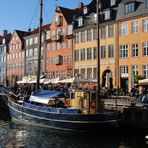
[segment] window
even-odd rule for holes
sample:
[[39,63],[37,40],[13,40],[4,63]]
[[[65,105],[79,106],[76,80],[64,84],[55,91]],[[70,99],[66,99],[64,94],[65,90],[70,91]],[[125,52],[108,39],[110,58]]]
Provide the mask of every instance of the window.
[[33,43],[33,38],[30,38],[29,41],[29,45],[32,45]]
[[[51,38],[51,31],[47,31],[46,34],[46,38],[47,40]],[[34,42],[37,43],[37,42],[38,41]],[[38,37],[34,37],[36,38]],[[36,40],[37,40],[38,39],[36,39]]]
[[87,60],[91,60],[92,58],[92,52],[91,48],[87,48]]
[[83,14],[87,14],[88,12],[88,8],[86,7],[84,7],[83,12]]
[[108,46],[108,57],[110,58],[114,57],[114,45],[112,44]]
[[57,70],[56,73],[56,77],[60,77],[61,73],[60,70]]
[[85,31],[82,31],[81,34],[81,42],[85,42]]
[[93,68],[93,79],[97,79],[97,68]]
[[78,20],[78,27],[79,27],[83,26],[83,18],[81,16]]
[[108,28],[108,37],[114,37],[114,25],[109,25]]
[[137,57],[138,55],[138,44],[132,44],[132,55],[133,57]]
[[97,54],[98,56],[97,52],[97,48],[95,46],[93,49],[93,59],[97,59]]
[[124,9],[126,10],[124,10],[126,14],[129,13],[131,13],[135,11],[135,2],[131,3],[126,4]]
[[75,43],[79,43],[79,32],[75,34]]
[[71,25],[69,25],[68,28],[68,35],[71,35],[73,30],[73,26]]
[[102,26],[104,27],[101,27],[101,39],[105,39],[106,37],[106,26]]
[[106,47],[105,46],[101,46],[101,58],[106,58]]
[[52,37],[56,36],[55,35],[55,30],[52,30]]
[[111,16],[110,17],[111,13],[111,10],[106,10],[105,13],[105,20],[109,20]]
[[110,6],[112,6],[116,4],[116,0],[110,0]]
[[55,71],[51,71],[51,77],[54,78],[55,78]]
[[148,56],[148,42],[144,42],[143,45],[143,54],[144,56]]
[[97,38],[97,29],[95,27],[93,30],[93,40],[96,40]]
[[62,23],[62,16],[56,15],[55,18],[55,22],[56,26],[63,24]]
[[33,49],[30,49],[29,52],[29,56],[33,56]]
[[85,60],[85,49],[83,49],[85,48],[81,49],[81,60]]
[[85,79],[85,68],[82,68],[81,71],[81,79]]
[[90,24],[98,22],[97,21],[97,14],[96,13],[92,13],[91,15],[90,13],[90,17],[89,22]]
[[66,71],[64,70],[62,70],[62,78],[66,78]]
[[87,68],[87,79],[92,79],[92,68]]
[[64,26],[62,29],[62,34],[65,35],[66,33],[66,28]]
[[74,71],[76,77],[78,73],[79,75],[79,69],[75,69]]
[[67,62],[66,61],[66,56],[63,56],[63,63]]
[[143,74],[144,78],[148,78],[148,65],[143,65]]
[[120,33],[121,36],[128,35],[128,24],[121,24]]
[[38,48],[34,48],[34,56],[37,56],[38,54]]
[[55,43],[52,43],[52,50],[55,50]]
[[61,45],[58,41],[57,45],[57,49],[58,51],[61,47]]
[[70,38],[68,41],[68,48],[72,48],[72,40]]
[[148,32],[148,18],[146,19],[144,19],[143,22],[143,30],[144,32]]
[[67,62],[72,62],[72,54],[69,54],[67,60]]
[[91,41],[92,39],[92,32],[90,28],[88,31],[87,29],[87,41]]
[[128,66],[120,66],[120,73],[123,74],[128,74]]
[[132,21],[132,33],[137,33],[138,31],[139,26],[139,22],[138,21],[134,21],[133,23]]
[[66,47],[66,43],[64,42],[62,42],[62,49],[65,49]]
[[146,0],[146,7],[148,10],[148,0]]
[[51,50],[51,44],[49,43],[47,43],[47,50]]
[[121,45],[120,48],[120,57],[124,58],[128,57],[128,45]]
[[79,61],[79,50],[75,50],[75,61]]
[[28,38],[27,40],[26,38],[26,46],[28,46],[29,42]]
[[133,65],[132,70],[133,68],[133,75],[138,75],[138,65]]

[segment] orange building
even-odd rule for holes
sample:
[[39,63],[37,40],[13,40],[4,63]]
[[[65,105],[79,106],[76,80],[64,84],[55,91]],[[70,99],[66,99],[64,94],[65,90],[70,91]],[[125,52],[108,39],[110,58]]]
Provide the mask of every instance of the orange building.
[[24,75],[24,41],[23,37],[27,35],[29,33],[27,32],[22,31],[18,30],[15,30],[10,40],[9,45],[9,51],[7,55],[7,73],[8,85],[11,86],[9,85],[13,85],[18,81],[16,80],[21,80],[23,75]]
[[72,22],[74,18],[76,13],[78,13],[81,8],[80,8],[73,10],[61,7],[57,7],[55,11],[55,15],[53,20],[51,23],[50,30],[48,33],[48,39],[46,40],[47,44],[46,59],[46,72],[49,78],[54,78],[59,77],[63,78],[72,77],[73,75],[73,49],[72,51],[73,43],[73,26]]

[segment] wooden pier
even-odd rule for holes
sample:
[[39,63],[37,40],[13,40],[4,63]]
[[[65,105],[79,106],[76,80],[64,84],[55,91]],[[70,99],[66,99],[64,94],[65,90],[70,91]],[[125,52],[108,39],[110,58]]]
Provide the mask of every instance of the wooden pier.
[[134,106],[138,107],[142,107],[145,105],[138,100],[135,100],[135,98],[125,97],[125,96],[123,97],[119,97],[121,98],[116,97],[107,99],[103,99],[104,103],[106,109],[113,110],[121,111],[121,112],[125,109],[123,108],[128,108]]

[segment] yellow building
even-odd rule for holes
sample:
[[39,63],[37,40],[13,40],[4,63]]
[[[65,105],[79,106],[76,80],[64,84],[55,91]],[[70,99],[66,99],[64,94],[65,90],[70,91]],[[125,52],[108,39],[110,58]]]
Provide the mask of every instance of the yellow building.
[[[101,1],[100,7],[103,9],[100,11],[99,20],[99,33],[100,45],[99,49],[100,53],[100,87],[118,88],[118,87],[129,91],[134,85],[134,75],[145,77],[143,78],[148,78],[148,0],[141,3],[136,1],[128,0],[130,1],[124,0],[120,1],[116,0],[118,1],[108,3],[105,1]],[[76,20],[77,24],[74,28],[75,40],[73,49],[75,74],[80,74],[80,79],[86,82],[89,80],[96,81],[97,77],[97,52],[98,54],[97,45],[97,39],[96,22],[97,18],[95,10],[96,5],[94,0],[88,5],[84,6],[83,12]]]
[[[134,75],[141,76],[144,78],[148,78],[148,1],[144,1],[143,3],[138,3],[135,1],[130,2],[132,3],[127,3],[123,1],[123,3],[118,7],[119,11],[117,15],[117,19],[119,34],[119,69],[120,73],[119,78],[120,81],[119,86],[122,88],[130,90],[134,85]],[[127,8],[131,7],[130,8],[132,9],[125,9]]]

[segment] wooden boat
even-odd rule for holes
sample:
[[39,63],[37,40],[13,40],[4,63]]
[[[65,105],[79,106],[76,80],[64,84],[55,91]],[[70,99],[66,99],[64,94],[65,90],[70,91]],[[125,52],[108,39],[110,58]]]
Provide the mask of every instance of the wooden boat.
[[[119,126],[118,121],[118,115],[117,113],[113,111],[113,112],[104,111],[103,109],[99,110],[99,106],[103,106],[98,103],[102,104],[99,98],[99,93],[96,93],[95,101],[91,99],[91,95],[87,92],[75,91],[74,94],[74,98],[72,97],[70,101],[71,101],[71,103],[70,107],[65,108],[65,106],[60,107],[54,106],[56,107],[46,106],[44,108],[45,102],[42,100],[44,100],[48,101],[46,103],[53,99],[54,98],[50,96],[49,95],[47,99],[44,95],[42,96],[41,97],[39,91],[37,95],[35,96],[31,96],[29,99],[29,103],[25,98],[23,101],[19,101],[10,97],[9,96],[8,103],[10,111],[10,112],[12,119],[19,121],[19,122],[31,124],[40,126],[66,130],[80,131],[89,132],[103,131],[103,132],[112,130],[115,131],[118,127]],[[37,90],[39,87],[40,69],[40,65],[41,43],[41,33],[42,21],[42,17],[40,17],[39,42],[38,64],[37,81]],[[40,95],[40,101],[41,102],[34,101],[38,99],[34,99],[32,102],[36,103],[36,105],[31,103],[31,98],[34,97],[38,98]],[[98,53],[98,78],[100,78],[99,71],[99,59],[100,61],[99,55],[99,51]],[[99,92],[100,79],[98,79],[98,84],[97,91],[95,92]],[[40,10],[42,10],[42,4],[43,6],[42,0],[40,0]],[[98,9],[98,2],[97,4],[97,11]],[[56,98],[60,98],[57,95],[56,96]],[[59,93],[60,94],[62,92],[57,92],[57,94]],[[99,39],[98,42],[99,44]]]
[[[59,105],[52,103],[60,100],[62,100],[55,94],[63,94],[63,92],[53,91],[48,91],[49,94],[53,93],[52,94],[52,97],[48,97],[51,96],[47,94],[42,94],[32,95],[29,99],[25,99],[24,101],[17,100],[11,97],[8,100],[9,107],[12,119],[23,123],[35,125],[39,126],[52,128],[66,130],[80,131],[87,132],[99,132],[103,131],[104,132],[114,131],[119,128],[118,127],[118,117],[116,112],[107,112],[102,110],[102,112],[98,112],[98,114],[95,110],[95,106],[92,104],[94,100],[90,100],[90,98],[87,99],[83,98],[88,96],[85,96],[90,94],[90,92],[75,92],[76,95],[77,93],[76,99],[71,99],[71,104],[70,102],[71,107],[65,105],[68,105],[63,103]],[[81,94],[80,98],[77,96]]]

